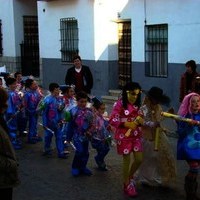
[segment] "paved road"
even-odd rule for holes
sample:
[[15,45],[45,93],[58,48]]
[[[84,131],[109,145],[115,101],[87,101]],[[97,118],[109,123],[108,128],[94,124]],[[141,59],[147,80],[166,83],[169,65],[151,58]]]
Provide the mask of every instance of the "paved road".
[[[20,169],[21,185],[14,189],[14,200],[90,200],[118,200],[131,199],[124,196],[122,190],[122,177],[121,170],[122,162],[121,157],[117,155],[115,147],[112,148],[106,160],[110,171],[105,172],[97,171],[94,159],[95,151],[90,147],[90,157],[88,167],[93,170],[93,175],[90,177],[84,176],[75,178],[71,176],[70,171],[73,155],[73,151],[71,148],[71,153],[67,159],[63,160],[56,157],[56,150],[51,158],[47,158],[42,155],[43,144],[42,142],[32,145],[25,143],[23,149],[17,152],[20,165]],[[142,186],[138,187],[139,196],[135,199],[144,200],[181,200],[185,199],[183,188],[183,184],[184,176],[187,171],[187,167],[184,161],[177,161],[178,175],[176,184],[169,188],[146,187]],[[175,154],[176,138],[172,137],[169,137],[170,142]],[[169,123],[168,128],[173,129],[173,124]]]

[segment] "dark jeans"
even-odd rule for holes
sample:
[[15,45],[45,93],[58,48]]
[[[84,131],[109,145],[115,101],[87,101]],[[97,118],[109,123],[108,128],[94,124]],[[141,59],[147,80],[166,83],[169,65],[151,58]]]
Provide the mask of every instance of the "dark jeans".
[[3,197],[4,200],[12,200],[12,198],[13,188],[0,188],[0,195],[1,199]]

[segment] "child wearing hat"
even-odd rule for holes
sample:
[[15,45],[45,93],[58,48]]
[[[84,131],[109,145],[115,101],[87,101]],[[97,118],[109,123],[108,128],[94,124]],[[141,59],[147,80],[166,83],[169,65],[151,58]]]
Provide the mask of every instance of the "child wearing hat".
[[153,87],[148,91],[144,91],[145,95],[142,105],[146,107],[146,113],[144,119],[147,123],[150,122],[153,124],[157,124],[157,126],[152,127],[150,126],[142,126],[142,131],[144,135],[144,140],[143,144],[144,150],[144,159],[139,169],[136,174],[137,176],[138,182],[146,185],[153,186],[166,186],[170,184],[175,180],[176,176],[176,162],[167,137],[164,131],[164,127],[162,127],[160,123],[162,119],[161,115],[162,109],[161,105],[169,106],[170,101],[169,97],[164,94],[162,89],[158,87]]

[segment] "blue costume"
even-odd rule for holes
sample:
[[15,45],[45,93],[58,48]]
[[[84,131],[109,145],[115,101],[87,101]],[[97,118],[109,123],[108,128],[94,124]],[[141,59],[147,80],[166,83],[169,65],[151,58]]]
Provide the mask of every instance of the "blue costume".
[[8,90],[8,97],[9,95],[8,102],[8,107],[6,113],[6,120],[8,121],[7,126],[8,124],[9,134],[10,138],[14,148],[17,149],[21,149],[21,143],[18,139],[17,141],[17,112],[19,112],[21,107],[21,101],[19,96],[17,92],[15,91]]
[[[199,126],[191,125],[185,122],[178,122],[178,129],[177,131],[179,135],[179,137],[177,145],[177,159],[182,160],[199,160],[200,158],[200,128]],[[200,113],[196,114],[188,114],[184,117],[188,118],[191,118],[195,120],[200,121]]]
[[108,125],[108,121],[105,120],[102,115],[97,112],[95,112],[94,119],[95,127],[92,133],[92,137],[91,142],[93,148],[96,149],[97,153],[96,157],[95,155],[95,160],[100,170],[106,171],[106,165],[104,159],[105,157],[108,153],[110,149],[109,145],[110,145],[111,140],[111,136],[108,130],[107,129]]
[[[54,132],[56,140],[56,144],[58,155],[58,157],[63,158],[65,158],[64,152],[63,135],[63,130],[62,125],[63,127],[62,118],[62,112],[65,104],[62,98],[60,97],[56,97],[51,95],[44,97],[44,109],[42,114],[43,122],[44,127],[46,127],[50,129]],[[44,150],[46,154],[51,154],[51,143],[53,135],[53,133],[46,129],[45,132],[45,139]]]
[[91,132],[91,130],[93,126],[93,114],[90,108],[81,108],[77,106],[73,107],[70,111],[71,116],[71,120],[68,124],[67,133],[67,141],[71,141],[73,139],[74,144],[76,148],[76,150],[74,158],[72,164],[72,175],[76,176],[82,173],[87,175],[91,175],[92,174],[90,170],[86,167],[88,161],[89,155],[88,147],[89,143],[89,136]]
[[37,135],[37,130],[38,116],[37,109],[38,103],[39,103],[41,99],[41,95],[39,94],[37,90],[28,90],[24,95],[24,101],[26,112],[28,118],[29,124],[28,141],[28,143],[33,143],[33,144],[39,141],[40,139]]

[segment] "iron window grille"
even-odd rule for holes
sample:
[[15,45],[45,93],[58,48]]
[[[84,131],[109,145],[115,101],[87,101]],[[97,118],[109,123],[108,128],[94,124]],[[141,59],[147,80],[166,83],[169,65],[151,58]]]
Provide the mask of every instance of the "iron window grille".
[[61,43],[61,58],[62,62],[72,62],[74,55],[78,54],[79,50],[78,49],[78,23],[76,19],[74,18],[64,18],[60,19],[60,25]]
[[168,73],[168,25],[166,24],[159,24],[157,25],[146,25],[145,28],[145,75],[151,77],[167,77]]
[[4,55],[3,54],[3,49],[2,42],[3,38],[2,31],[2,22],[0,19],[0,56]]

